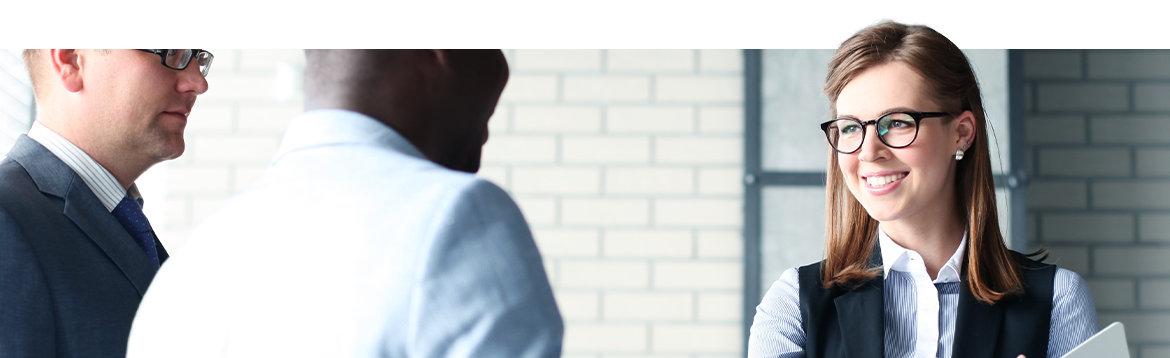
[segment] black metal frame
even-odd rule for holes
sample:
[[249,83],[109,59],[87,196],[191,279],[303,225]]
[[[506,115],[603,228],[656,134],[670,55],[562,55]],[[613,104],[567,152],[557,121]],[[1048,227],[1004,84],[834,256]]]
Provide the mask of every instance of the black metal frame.
[[763,177],[760,130],[762,117],[762,54],[760,49],[746,49],[744,53],[744,112],[745,116],[744,137],[745,154],[744,159],[744,225],[743,229],[744,241],[744,252],[743,256],[744,266],[743,319],[742,323],[743,341],[743,356],[747,354],[748,337],[761,291],[761,256],[759,252],[762,226],[761,208],[762,181],[758,179]]
[[[168,68],[181,71],[188,67],[191,61],[192,60],[197,58],[200,53],[207,53],[209,57],[206,63],[199,63],[203,68],[199,70],[204,77],[208,75],[211,64],[214,59],[214,55],[208,51],[200,49],[185,49],[191,51],[190,56],[181,61],[183,63],[178,67],[173,67],[167,64],[166,59],[168,55],[168,49],[138,49],[138,50],[155,54],[160,56],[160,63]],[[197,59],[196,62],[200,62]]]
[[[761,296],[761,279],[762,259],[760,255],[762,220],[762,189],[766,186],[825,186],[825,172],[768,172],[762,168],[762,139],[760,135],[762,126],[762,50],[748,49],[743,51],[744,61],[744,188],[744,223],[743,232],[744,246],[743,257],[744,267],[743,312],[742,330],[743,334],[743,353],[747,355],[747,345],[756,307]],[[1008,60],[1010,172],[994,177],[996,188],[1006,188],[1010,191],[1011,241],[1008,245],[1014,250],[1027,251],[1026,206],[1026,192],[1027,176],[1025,168],[1026,154],[1025,148],[1023,54],[1021,50],[1008,50]]]

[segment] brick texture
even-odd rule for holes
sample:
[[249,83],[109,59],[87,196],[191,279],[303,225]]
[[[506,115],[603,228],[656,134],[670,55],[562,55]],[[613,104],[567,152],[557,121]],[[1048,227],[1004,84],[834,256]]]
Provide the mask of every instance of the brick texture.
[[520,203],[544,257],[567,326],[563,352],[565,357],[741,357],[742,255],[742,137],[743,133],[742,50],[507,50],[513,74],[492,123],[483,158],[489,174]]
[[1128,88],[1125,84],[1105,83],[1042,83],[1037,85],[1039,107],[1041,111],[1123,111],[1128,109]]
[[1170,103],[1170,50],[1042,50],[1025,52],[1026,119],[1030,180],[1027,205],[1037,244],[1048,247],[1052,262],[1081,274],[1092,288],[1102,327],[1116,320],[1125,323],[1132,354],[1136,358],[1170,357],[1170,316],[1166,312],[1170,303],[1170,217]]

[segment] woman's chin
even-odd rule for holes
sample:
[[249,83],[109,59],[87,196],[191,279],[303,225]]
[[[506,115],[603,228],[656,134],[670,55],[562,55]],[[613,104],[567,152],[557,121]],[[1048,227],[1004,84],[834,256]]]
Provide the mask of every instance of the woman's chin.
[[901,212],[898,208],[883,206],[867,206],[863,205],[870,217],[882,223],[885,223],[895,221],[902,217]]

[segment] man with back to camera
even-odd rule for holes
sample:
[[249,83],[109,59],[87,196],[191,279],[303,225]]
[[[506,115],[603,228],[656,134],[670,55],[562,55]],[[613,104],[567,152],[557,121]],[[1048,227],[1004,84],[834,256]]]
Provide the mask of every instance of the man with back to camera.
[[38,117],[27,135],[21,135],[0,164],[0,357],[124,357],[131,324],[139,303],[160,264],[168,257],[141,210],[142,201],[133,182],[153,164],[178,157],[184,150],[183,129],[197,96],[208,89],[205,77],[213,57],[202,50],[24,50],[23,59],[33,84]]
[[160,271],[135,320],[128,347],[128,357],[272,356],[279,357],[559,357],[564,328],[536,247],[519,209],[503,190],[470,174],[478,170],[482,146],[488,138],[487,124],[508,78],[507,63],[499,50],[306,50],[305,113],[291,121],[269,169],[254,184],[232,198],[195,229],[185,245]]

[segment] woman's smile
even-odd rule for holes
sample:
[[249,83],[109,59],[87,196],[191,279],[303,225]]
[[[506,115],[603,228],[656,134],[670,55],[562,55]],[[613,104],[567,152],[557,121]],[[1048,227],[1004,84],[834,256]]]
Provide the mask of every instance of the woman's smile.
[[898,189],[908,175],[910,171],[882,171],[880,172],[870,172],[859,175],[859,178],[864,182],[861,186],[865,188],[866,195],[879,196],[889,194]]

